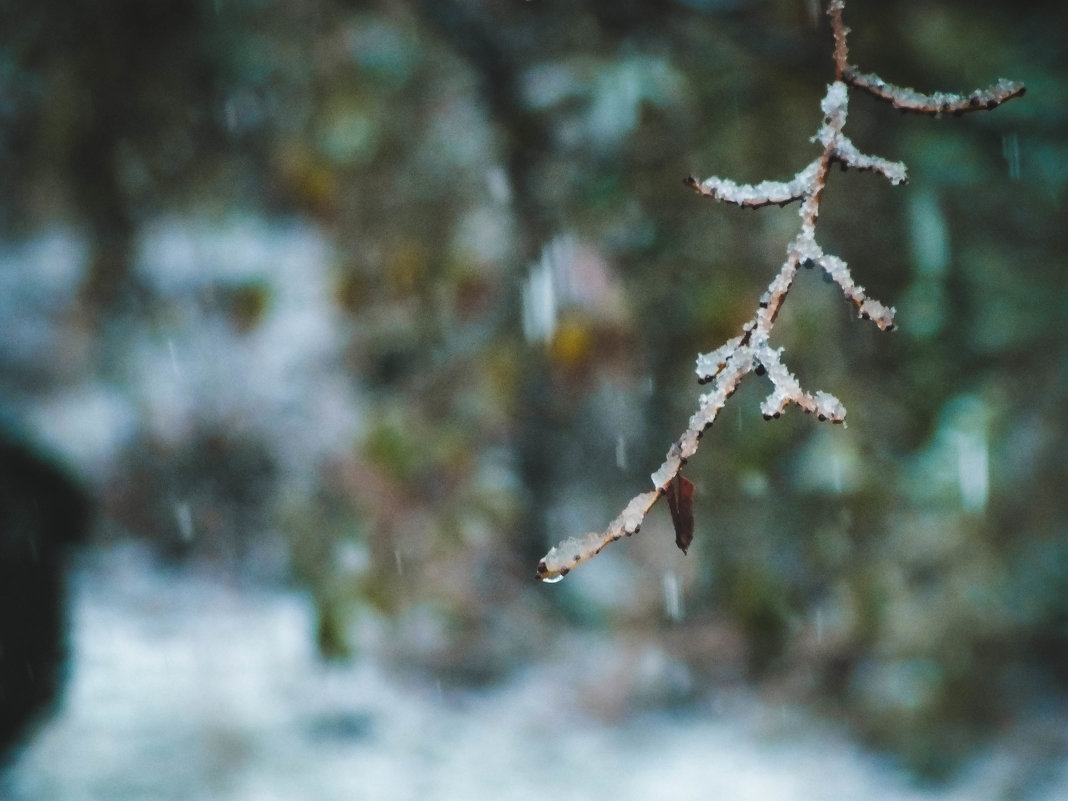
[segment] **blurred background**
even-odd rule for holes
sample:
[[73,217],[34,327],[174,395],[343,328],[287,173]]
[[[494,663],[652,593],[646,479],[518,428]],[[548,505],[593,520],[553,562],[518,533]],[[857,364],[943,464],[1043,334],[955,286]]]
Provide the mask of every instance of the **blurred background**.
[[1054,798],[1068,789],[1068,532],[1066,506],[1068,87],[1062,3],[849,2],[851,62],[919,91],[968,91],[1004,77],[1027,83],[1025,98],[959,119],[907,116],[854,92],[846,131],[862,150],[908,164],[911,183],[894,188],[875,175],[834,172],[824,197],[818,236],[875,298],[898,307],[897,331],[881,335],[815,273],[801,274],[775,330],[786,361],[808,390],[833,392],[849,408],[848,428],[820,425],[795,409],[764,423],[761,379],[746,381],[686,472],[697,486],[697,535],[688,557],[676,550],[666,510],[654,509],[642,530],[553,587],[534,581],[536,562],[555,541],[604,526],[640,491],[697,404],[692,360],[740,331],[798,229],[797,206],[749,211],[705,201],[683,186],[685,176],[786,180],[815,156],[820,99],[833,75],[830,32],[816,0],[307,0],[41,1],[0,11],[0,745],[7,753],[0,793],[11,799],[525,798],[541,789],[566,797],[791,798]]

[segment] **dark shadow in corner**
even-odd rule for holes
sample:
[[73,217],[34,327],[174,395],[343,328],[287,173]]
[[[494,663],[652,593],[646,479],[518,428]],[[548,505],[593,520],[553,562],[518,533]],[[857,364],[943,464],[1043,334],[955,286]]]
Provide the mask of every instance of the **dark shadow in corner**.
[[0,768],[5,764],[58,697],[65,671],[67,651],[67,627],[65,557],[70,544],[83,541],[88,533],[91,505],[87,493],[73,479],[31,447],[0,430]]

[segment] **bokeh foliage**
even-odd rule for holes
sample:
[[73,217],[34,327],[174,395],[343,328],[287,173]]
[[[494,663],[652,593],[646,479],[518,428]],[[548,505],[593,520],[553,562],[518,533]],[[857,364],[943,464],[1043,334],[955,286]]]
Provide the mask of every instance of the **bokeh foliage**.
[[[681,185],[687,174],[784,180],[812,157],[823,85],[831,78],[830,33],[811,2],[418,1],[400,2],[221,0],[182,4],[143,0],[98,4],[45,1],[6,11],[0,55],[0,224],[12,242],[61,224],[84,232],[91,257],[74,299],[87,352],[21,392],[94,374],[133,384],[117,346],[159,324],[160,307],[133,266],[144,229],[161,216],[222,220],[235,213],[312,225],[330,245],[329,279],[341,352],[334,367],[359,397],[359,433],[298,481],[272,463],[271,448],[211,417],[177,443],[136,435],[97,480],[112,514],[128,531],[198,553],[240,555],[279,533],[294,577],[309,587],[320,612],[319,644],[330,657],[352,654],[360,619],[392,632],[374,642],[397,657],[469,679],[490,679],[530,658],[560,625],[607,626],[660,638],[665,622],[660,587],[665,570],[682,577],[688,615],[670,625],[693,636],[665,639],[696,676],[715,681],[725,665],[850,718],[862,732],[936,773],[997,722],[1015,720],[1063,690],[1068,634],[1064,400],[1068,386],[1063,216],[1068,158],[1061,4],[850,3],[852,61],[917,90],[970,90],[1004,76],[1028,83],[1028,96],[994,111],[946,121],[905,117],[861,95],[850,106],[850,135],[864,150],[907,163],[912,184],[894,189],[867,175],[832,175],[819,233],[875,297],[899,307],[900,332],[884,337],[860,322],[816,273],[803,275],[775,331],[804,385],[834,392],[850,409],[848,429],[827,430],[792,412],[773,424],[759,420],[759,386],[740,390],[687,473],[698,484],[698,540],[683,564],[663,519],[557,588],[533,585],[533,564],[552,541],[603,525],[645,480],[695,404],[692,358],[731,337],[751,312],[796,225],[795,208],[746,211],[707,203]],[[556,242],[572,284],[547,341],[523,336],[523,285]],[[268,280],[229,284],[219,279],[205,302],[242,336],[267,324],[281,291]],[[170,489],[192,499],[200,540],[179,537],[155,507]]]

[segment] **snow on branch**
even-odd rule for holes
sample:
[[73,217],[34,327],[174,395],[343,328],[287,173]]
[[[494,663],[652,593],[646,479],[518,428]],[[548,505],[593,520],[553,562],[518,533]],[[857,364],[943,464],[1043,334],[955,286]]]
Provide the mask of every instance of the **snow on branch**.
[[612,542],[638,532],[648,511],[663,495],[668,497],[678,546],[685,551],[692,537],[692,484],[679,474],[689,458],[696,453],[700,440],[744,377],[751,373],[766,377],[773,387],[760,406],[765,419],[777,419],[791,402],[822,421],[845,424],[846,409],[836,396],[823,391],[807,393],[783,361],[783,349],[769,344],[775,321],[799,268],[821,268],[856,307],[860,317],[873,321],[881,330],[893,329],[895,309],[867,296],[863,287],[856,284],[844,259],[825,253],[815,238],[819,207],[831,164],[879,173],[896,186],[907,181],[905,165],[862,153],[842,132],[847,119],[849,86],[865,90],[903,109],[933,114],[991,108],[1024,93],[1023,85],[1002,80],[989,89],[966,96],[945,94],[923,95],[888,84],[876,76],[861,74],[847,64],[847,32],[842,20],[844,0],[831,0],[827,9],[834,37],[835,79],[821,102],[823,121],[812,141],[822,145],[822,153],[787,182],[765,181],[751,186],[716,177],[701,181],[691,176],[684,182],[703,196],[751,208],[799,201],[800,231],[787,247],[785,260],[761,297],[754,315],[742,327],[742,333],[710,352],[696,357],[697,382],[708,387],[682,434],[671,445],[661,466],[650,476],[654,489],[635,496],[605,530],[567,539],[551,549],[537,566],[537,577],[545,582],[557,581]]
[[704,196],[723,201],[735,203],[743,207],[756,208],[773,204],[783,206],[804,196],[804,190],[813,177],[805,171],[816,167],[815,162],[788,182],[764,181],[756,185],[737,184],[731,180],[714,177],[701,181],[692,175],[685,179],[685,183]]
[[885,82],[876,75],[862,73],[853,67],[848,67],[843,74],[843,80],[852,86],[865,91],[877,98],[890,103],[897,109],[931,115],[953,114],[958,116],[966,112],[992,109],[1012,98],[1022,96],[1027,89],[1022,83],[1000,79],[994,84],[984,89],[978,89],[966,94],[938,92],[931,94],[920,93],[910,88],[901,87]]

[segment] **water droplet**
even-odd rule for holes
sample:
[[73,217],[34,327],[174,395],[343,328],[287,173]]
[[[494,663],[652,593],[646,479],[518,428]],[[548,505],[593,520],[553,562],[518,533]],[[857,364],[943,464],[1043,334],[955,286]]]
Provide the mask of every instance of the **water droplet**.
[[554,584],[559,582],[563,580],[564,576],[563,574],[556,574],[558,575],[547,577],[541,578],[541,582],[548,584]]

